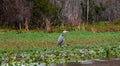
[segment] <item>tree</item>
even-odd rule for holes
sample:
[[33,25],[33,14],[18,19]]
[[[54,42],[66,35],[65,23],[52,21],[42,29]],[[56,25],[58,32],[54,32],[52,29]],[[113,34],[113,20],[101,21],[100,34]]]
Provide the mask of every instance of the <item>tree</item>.
[[87,22],[89,22],[89,0],[85,0],[87,1],[87,10],[86,8],[87,12]]
[[[33,0],[34,5],[33,10],[33,21],[32,25],[34,22],[34,26],[36,23],[38,28],[43,28],[41,29],[45,28],[44,29],[47,27],[51,28],[50,25],[52,25],[52,21],[53,23],[55,18],[57,15],[58,10],[57,12],[58,9],[57,6],[54,5],[49,2],[49,0]],[[49,24],[49,26],[45,25],[48,24]],[[51,23],[48,23],[49,22]],[[49,31],[48,30],[48,32],[49,32]]]
[[30,2],[28,5],[27,5],[25,0],[3,0],[2,5],[3,3],[3,8],[2,6],[3,10],[3,15],[2,13],[3,17],[2,16],[5,25],[6,22],[8,26],[11,27],[13,26],[13,28],[19,28],[20,32],[22,31],[22,27],[26,26],[25,27],[27,32],[28,30],[28,22],[29,22],[31,18],[30,19],[31,15],[31,11],[32,7]]

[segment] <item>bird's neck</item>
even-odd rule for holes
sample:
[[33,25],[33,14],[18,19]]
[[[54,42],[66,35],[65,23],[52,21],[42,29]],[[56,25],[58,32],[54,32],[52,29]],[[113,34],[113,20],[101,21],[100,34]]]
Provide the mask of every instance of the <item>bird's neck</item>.
[[65,36],[65,33],[62,33],[63,36]]

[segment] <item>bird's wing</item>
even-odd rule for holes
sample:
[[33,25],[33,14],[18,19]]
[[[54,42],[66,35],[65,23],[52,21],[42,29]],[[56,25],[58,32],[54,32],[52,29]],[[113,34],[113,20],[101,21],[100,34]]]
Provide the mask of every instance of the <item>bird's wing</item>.
[[64,36],[60,35],[58,39],[58,44],[61,44],[63,42]]

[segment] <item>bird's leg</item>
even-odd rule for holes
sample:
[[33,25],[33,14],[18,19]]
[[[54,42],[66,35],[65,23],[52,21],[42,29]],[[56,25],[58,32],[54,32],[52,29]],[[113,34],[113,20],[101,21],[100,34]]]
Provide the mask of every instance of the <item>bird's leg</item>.
[[58,45],[61,47],[62,47],[62,44]]

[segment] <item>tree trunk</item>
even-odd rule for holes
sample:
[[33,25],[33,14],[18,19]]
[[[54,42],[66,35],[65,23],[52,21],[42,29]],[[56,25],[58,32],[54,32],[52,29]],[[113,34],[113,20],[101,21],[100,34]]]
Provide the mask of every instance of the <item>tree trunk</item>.
[[86,30],[85,25],[83,22],[82,26],[82,30],[85,31]]
[[89,22],[89,0],[87,0],[87,22]]
[[20,22],[19,25],[19,33],[22,33],[22,26]]
[[46,32],[51,32],[52,30],[51,31],[52,27],[50,21],[49,22],[48,18],[45,19],[46,25],[45,29],[46,27]]
[[29,30],[29,21],[26,17],[25,20],[25,29],[27,33]]

